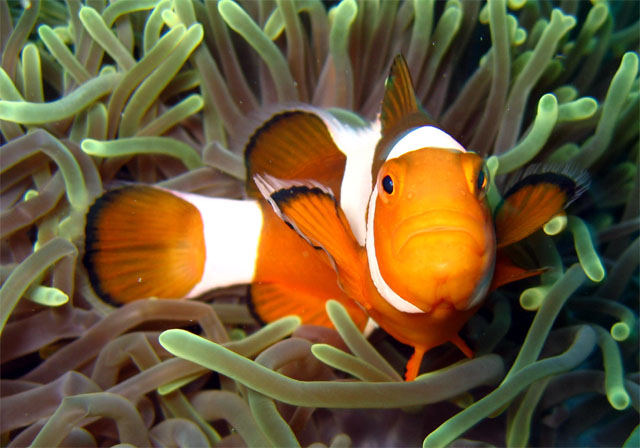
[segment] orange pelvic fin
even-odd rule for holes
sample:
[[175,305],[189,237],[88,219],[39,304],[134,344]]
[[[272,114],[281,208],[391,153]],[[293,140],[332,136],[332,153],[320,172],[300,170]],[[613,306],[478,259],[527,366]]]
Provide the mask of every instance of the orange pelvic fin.
[[405,381],[413,381],[418,375],[422,360],[427,350],[423,347],[417,346],[414,348],[414,352],[407,363],[406,367],[405,376]]
[[312,179],[330,187],[335,191],[340,192],[340,184],[346,161],[346,157],[337,147],[324,121],[314,112],[302,110],[294,110],[277,113],[254,132],[245,148],[245,157],[247,173],[247,191],[250,197],[261,198],[254,181],[254,175],[267,174],[280,179]]
[[586,172],[574,167],[558,167],[543,165],[532,165],[513,181],[508,188],[503,200],[496,209],[495,216],[496,239],[498,248],[507,246],[523,239],[539,229],[548,221],[581,195],[589,186],[589,177]]
[[[430,349],[423,346],[414,346],[414,352],[407,362],[405,373],[405,381],[413,381],[418,375],[422,360],[424,356]],[[473,358],[474,354],[473,352],[459,335],[455,334],[449,341],[455,345],[467,358]]]
[[105,300],[115,304],[121,304],[148,297],[169,298],[182,298],[201,280],[205,263],[205,247],[202,216],[195,206],[167,191],[147,186],[133,186],[110,191],[99,198],[90,209],[87,216],[84,264],[87,269],[96,293]]
[[348,295],[356,299],[361,297],[364,286],[363,258],[360,247],[351,230],[347,220],[330,189],[312,181],[303,183],[278,180],[268,175],[256,176],[255,180],[261,192],[281,218],[286,223],[310,244],[315,248],[324,250],[333,262],[343,289]]
[[450,342],[454,344],[467,358],[472,358],[474,357],[474,353],[468,346],[461,337],[457,334],[455,336],[450,339]]

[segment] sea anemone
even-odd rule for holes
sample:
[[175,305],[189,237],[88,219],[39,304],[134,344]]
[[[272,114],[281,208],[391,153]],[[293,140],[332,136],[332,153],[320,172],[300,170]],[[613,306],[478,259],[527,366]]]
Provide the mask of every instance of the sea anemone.
[[[547,446],[638,446],[640,398],[638,346],[639,184],[639,2],[623,1],[488,0],[341,1],[119,0],[22,1],[0,2],[0,81],[2,285],[0,290],[1,432],[4,446],[229,446],[470,445]],[[589,193],[519,246],[515,257],[549,269],[539,278],[493,292],[463,334],[476,351],[476,359],[463,361],[453,347],[443,346],[428,353],[421,377],[402,383],[399,373],[406,360],[407,348],[380,332],[365,340],[340,304],[329,300],[327,310],[338,331],[301,325],[297,317],[288,317],[260,328],[248,311],[244,286],[213,292],[195,301],[143,300],[115,309],[96,298],[81,262],[86,209],[106,189],[123,182],[143,182],[212,196],[243,197],[245,172],[238,137],[253,112],[267,105],[303,102],[330,109],[337,117],[355,126],[376,118],[389,65],[397,53],[404,53],[425,110],[451,135],[486,158],[493,180],[490,201],[495,207],[502,184],[532,162],[570,163],[588,169],[593,181]]]

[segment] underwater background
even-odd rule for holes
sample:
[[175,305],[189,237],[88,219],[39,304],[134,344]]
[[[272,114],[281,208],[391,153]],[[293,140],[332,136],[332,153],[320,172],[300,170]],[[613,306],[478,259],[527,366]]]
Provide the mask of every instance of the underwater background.
[[[640,446],[639,299],[639,237],[640,9],[638,1],[467,0],[359,1],[279,0],[269,1],[193,0],[0,1],[0,174],[0,364],[0,420],[1,446],[416,446]],[[461,333],[477,355],[468,361],[450,344],[428,352],[418,380],[405,384],[400,376],[410,350],[379,331],[365,340],[336,301],[326,305],[336,330],[302,326],[294,316],[260,327],[246,307],[247,287],[218,290],[192,301],[141,300],[116,309],[97,299],[82,265],[85,215],[92,202],[106,190],[130,181],[213,196],[242,198],[245,174],[239,137],[252,114],[263,106],[301,102],[327,108],[354,127],[376,118],[389,65],[397,53],[404,53],[425,110],[455,139],[486,158],[493,184],[488,198],[494,207],[509,176],[535,162],[570,163],[589,170],[592,180],[590,191],[521,245],[513,255],[525,265],[550,267],[541,277],[494,291]]]

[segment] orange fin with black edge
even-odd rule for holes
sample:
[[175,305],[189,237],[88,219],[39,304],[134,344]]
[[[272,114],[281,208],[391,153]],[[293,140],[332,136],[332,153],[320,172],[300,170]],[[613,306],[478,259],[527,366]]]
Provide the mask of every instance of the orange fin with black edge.
[[380,117],[383,135],[394,127],[407,116],[422,113],[417,99],[415,93],[408,66],[403,56],[399,55],[394,58],[389,75],[385,82],[385,90]]
[[374,167],[373,172],[377,173],[380,163],[386,159],[386,151],[390,150],[393,140],[399,137],[401,133],[421,126],[434,124],[421,107],[417,99],[408,66],[402,54],[395,57],[391,66],[389,75],[385,82],[385,90],[380,113],[381,133],[382,137],[378,143],[374,157]]
[[96,293],[104,300],[114,304],[121,304],[148,297],[167,298],[182,298],[202,279],[205,262],[205,247],[203,221],[199,210],[189,202],[165,190],[146,186],[130,186],[107,192],[92,205],[87,216],[85,234],[85,252],[83,260]]
[[573,166],[558,167],[551,165],[532,165],[515,178],[507,189],[503,200],[495,210],[494,219],[496,234],[496,242],[498,248],[507,246],[523,239],[536,231],[586,191],[589,185],[589,176],[585,171]]
[[498,288],[506,284],[520,280],[540,275],[548,270],[547,268],[532,269],[528,270],[515,265],[504,251],[505,250],[498,250],[496,256],[496,262],[493,276],[489,291],[493,291]]
[[245,161],[247,173],[247,193],[250,197],[261,198],[254,181],[254,175],[267,174],[280,179],[312,179],[330,187],[339,192],[347,157],[339,150],[332,137],[326,124],[318,114],[304,110],[290,110],[277,113],[256,130],[250,138],[245,148]]
[[280,180],[268,175],[255,177],[256,183],[262,194],[272,206],[278,216],[311,245],[315,248],[324,250],[332,261],[337,272],[340,284],[345,292],[357,301],[363,297],[364,285],[364,252],[354,236],[344,213],[330,190],[318,183],[311,181],[300,182]]

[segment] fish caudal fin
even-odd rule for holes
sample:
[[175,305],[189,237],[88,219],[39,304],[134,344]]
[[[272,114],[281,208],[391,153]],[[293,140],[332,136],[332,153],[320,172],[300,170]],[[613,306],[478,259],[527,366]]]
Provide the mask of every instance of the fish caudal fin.
[[350,297],[357,298],[363,297],[364,282],[363,277],[363,260],[359,245],[354,237],[347,220],[331,191],[319,184],[314,182],[299,183],[279,180],[267,175],[257,176],[255,180],[260,191],[272,206],[278,216],[302,237],[313,247],[324,250],[332,261],[337,272],[341,287]]
[[496,240],[498,248],[507,246],[523,239],[539,229],[552,218],[559,213],[582,194],[589,186],[589,177],[586,172],[574,167],[558,167],[542,165],[532,165],[513,181],[507,190],[503,200],[496,209],[494,221],[496,230]]
[[198,209],[193,205],[168,191],[146,186],[135,186],[122,188],[108,192],[98,199],[91,208],[87,216],[84,264],[88,271],[93,287],[101,298],[115,304],[121,304],[148,297],[167,298],[182,298],[202,279],[205,263],[205,246],[202,217]]
[[250,197],[257,198],[261,197],[254,182],[254,175],[267,174],[280,179],[313,179],[338,191],[346,162],[346,157],[337,147],[325,123],[318,114],[303,110],[292,110],[277,113],[254,132],[246,146],[245,155],[247,174],[247,192]]

